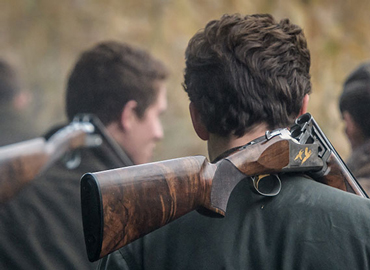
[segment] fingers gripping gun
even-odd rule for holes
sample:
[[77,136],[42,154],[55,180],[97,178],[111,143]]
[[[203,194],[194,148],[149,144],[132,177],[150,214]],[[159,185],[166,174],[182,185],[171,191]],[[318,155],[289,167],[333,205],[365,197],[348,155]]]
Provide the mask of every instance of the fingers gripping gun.
[[318,126],[310,114],[306,114],[298,119],[291,130],[285,129],[267,132],[265,136],[238,149],[216,163],[209,163],[205,157],[201,156],[188,157],[86,174],[81,178],[81,193],[82,213],[85,241],[89,260],[94,261],[110,253],[150,232],[159,228],[193,210],[205,209],[210,213],[224,217],[228,200],[233,189],[242,180],[250,176],[257,191],[263,195],[272,196],[279,193],[281,183],[277,174],[287,172],[302,172],[309,173],[323,183],[357,194],[363,197],[367,197]]

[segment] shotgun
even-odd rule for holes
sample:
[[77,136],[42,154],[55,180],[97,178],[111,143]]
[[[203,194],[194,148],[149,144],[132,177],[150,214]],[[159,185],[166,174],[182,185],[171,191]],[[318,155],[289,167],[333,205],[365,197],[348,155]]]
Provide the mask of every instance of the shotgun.
[[99,138],[90,136],[94,131],[94,126],[90,123],[84,123],[72,122],[52,135],[48,140],[42,137],[37,138],[22,142],[0,147],[0,206],[14,196],[18,191],[37,176],[47,169],[66,152],[70,151],[82,146],[100,144]]
[[0,206],[11,198],[21,190],[24,186],[46,170],[59,159],[63,156],[63,160],[68,169],[74,169],[79,166],[81,160],[79,154],[76,150],[82,147],[99,147],[104,141],[108,149],[117,162],[117,164],[132,164],[131,160],[119,145],[110,137],[101,121],[94,114],[77,114],[74,118],[67,126],[61,128],[48,138],[41,137],[22,142],[0,147]]
[[251,177],[255,190],[262,195],[273,196],[279,193],[281,184],[278,173],[295,172],[305,172],[321,182],[326,184],[358,195],[367,198],[367,196],[310,114],[305,114],[296,120],[295,125],[290,129],[282,129],[271,132],[266,132],[265,136],[235,150],[229,156],[214,163],[209,163],[204,156],[193,156],[92,173],[87,173],[81,177],[81,196],[83,227],[88,258],[93,262],[145,235],[150,232],[159,228],[193,210],[213,216],[224,217],[228,200],[233,189],[243,179]]

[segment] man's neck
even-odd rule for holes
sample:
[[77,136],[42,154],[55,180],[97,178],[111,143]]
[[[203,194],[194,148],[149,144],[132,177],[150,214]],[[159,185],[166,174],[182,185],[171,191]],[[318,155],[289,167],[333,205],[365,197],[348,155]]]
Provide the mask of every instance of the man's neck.
[[260,124],[252,129],[252,130],[241,137],[237,137],[233,135],[229,135],[228,137],[222,137],[215,134],[210,134],[209,139],[207,144],[208,148],[208,152],[210,161],[212,161],[220,155],[226,151],[233,148],[244,145],[257,138],[263,136],[268,129],[266,124]]

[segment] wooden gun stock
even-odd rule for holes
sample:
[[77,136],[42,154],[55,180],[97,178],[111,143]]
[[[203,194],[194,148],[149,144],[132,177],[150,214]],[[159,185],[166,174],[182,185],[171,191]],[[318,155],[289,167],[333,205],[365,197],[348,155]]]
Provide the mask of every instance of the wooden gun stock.
[[87,144],[87,134],[91,132],[93,127],[89,124],[85,123],[72,123],[60,130],[47,140],[43,138],[39,138],[6,146],[0,147],[0,205],[4,203],[11,198],[24,186],[36,177],[40,173],[45,170],[66,152]]
[[[226,208],[231,192],[239,182],[247,177],[252,177],[255,189],[261,194],[268,195],[270,191],[259,190],[255,183],[255,179],[260,179],[259,175],[289,172],[303,172],[312,175],[314,179],[333,187],[365,197],[367,196],[309,113],[297,119],[296,123],[290,130],[284,129],[266,133],[265,138],[251,143],[236,150],[228,156],[214,164],[209,163],[205,157],[190,157],[94,173],[86,173],[81,180],[81,197],[83,226],[88,257],[90,261],[95,261],[146,234],[161,227],[187,213],[196,209],[209,209],[208,213],[220,216],[225,215]],[[268,182],[267,189],[272,186]],[[275,191],[275,186],[270,189]],[[277,193],[271,192],[272,196]]]
[[[82,215],[86,247],[89,260],[94,261],[112,252],[146,234],[163,226],[168,223],[193,210],[202,208],[215,215],[221,216],[225,215],[227,202],[234,187],[244,178],[263,173],[275,173],[302,170],[317,170],[323,166],[322,160],[317,157],[317,145],[301,145],[279,135],[260,143],[252,144],[242,148],[228,157],[214,164],[209,163],[205,157],[200,156],[183,158],[93,173],[86,173],[81,180],[81,193]],[[304,149],[309,149],[313,155],[304,164],[299,160],[294,160],[295,155]]]
[[210,197],[212,178],[216,165],[209,164],[205,157],[189,157],[160,162],[128,167],[84,175],[81,182],[81,190],[82,212],[85,237],[89,260],[94,261],[107,254],[156,229],[185,214],[202,206],[217,212],[210,204]]

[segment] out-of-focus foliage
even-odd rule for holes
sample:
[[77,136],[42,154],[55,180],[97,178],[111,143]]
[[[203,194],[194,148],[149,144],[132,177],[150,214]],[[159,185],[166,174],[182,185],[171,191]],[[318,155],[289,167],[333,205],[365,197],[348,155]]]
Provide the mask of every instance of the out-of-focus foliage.
[[194,33],[212,19],[216,19],[225,13],[272,13],[277,20],[287,17],[304,28],[312,57],[312,70],[313,92],[309,109],[338,151],[345,157],[349,152],[348,144],[343,133],[343,127],[337,107],[338,98],[342,89],[343,81],[350,71],[360,63],[370,58],[370,22],[368,12],[370,8],[370,1],[366,0],[347,1],[343,0],[261,0],[257,1],[247,0],[66,0],[62,1],[50,0],[0,0],[0,56],[15,65],[27,88],[34,96],[32,114],[40,134],[54,124],[65,120],[64,109],[64,91],[68,74],[80,52],[100,41],[113,39],[130,43],[148,50],[167,64],[172,73],[168,84],[169,108],[168,113],[163,117],[165,130],[165,139],[157,148],[155,159],[164,159],[206,153],[205,143],[199,140],[192,129],[188,111],[188,99],[181,86],[184,63],[184,52],[188,41]]

